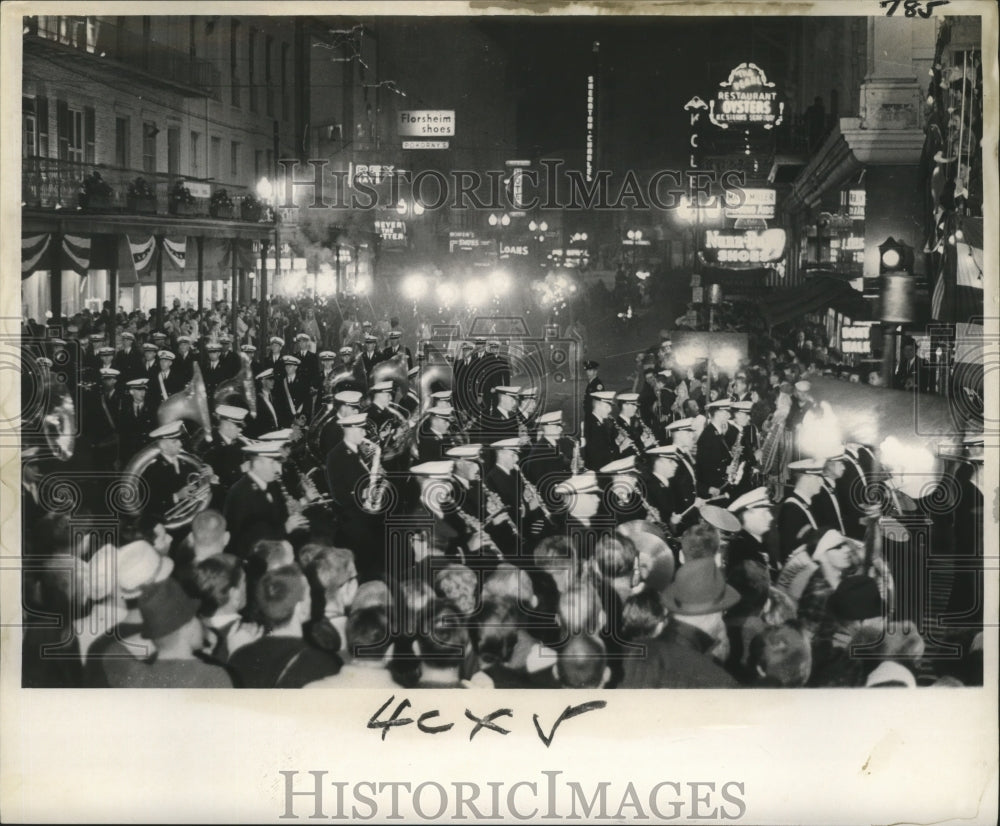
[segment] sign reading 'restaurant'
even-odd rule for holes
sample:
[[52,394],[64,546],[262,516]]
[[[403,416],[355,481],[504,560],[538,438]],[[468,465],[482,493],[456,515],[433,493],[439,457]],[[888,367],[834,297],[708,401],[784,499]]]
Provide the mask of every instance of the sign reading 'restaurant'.
[[746,127],[759,125],[768,130],[782,122],[784,103],[778,101],[778,94],[774,83],[768,81],[763,70],[753,63],[742,63],[731,71],[728,80],[721,83],[715,98],[709,105],[709,119],[716,126],[727,130],[731,125]]
[[455,110],[412,110],[398,112],[398,135],[402,137],[446,137],[455,135]]

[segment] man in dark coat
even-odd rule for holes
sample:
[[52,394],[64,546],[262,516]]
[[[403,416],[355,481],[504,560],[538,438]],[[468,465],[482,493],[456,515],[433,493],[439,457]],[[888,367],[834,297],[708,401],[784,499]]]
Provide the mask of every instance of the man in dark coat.
[[309,335],[303,332],[296,335],[296,348],[294,355],[299,361],[298,373],[300,377],[308,381],[311,386],[316,384],[316,380],[319,373],[319,363],[317,354],[310,349],[311,339]]
[[576,446],[572,439],[563,435],[563,423],[561,411],[555,411],[538,416],[539,437],[532,447],[522,464],[525,477],[541,491],[543,496],[547,496],[548,488],[564,481],[572,475],[574,456],[577,451]]
[[246,443],[242,449],[249,462],[249,470],[229,489],[224,501],[223,512],[231,538],[227,551],[245,560],[249,557],[254,543],[259,539],[284,539],[294,532],[306,528],[309,522],[300,514],[289,514],[286,502],[277,480],[281,472],[282,444],[276,441]]
[[213,440],[202,458],[212,469],[219,482],[213,486],[212,507],[220,511],[224,509],[226,494],[244,474],[243,465],[245,459],[242,448],[245,441],[241,435],[248,413],[246,409],[229,405],[219,404],[214,411],[218,421]]
[[256,418],[252,422],[248,434],[253,437],[280,429],[288,425],[282,424],[282,420],[274,394],[274,372],[272,368],[265,368],[255,377],[258,385]]
[[696,475],[698,483],[698,494],[703,497],[718,495],[727,482],[727,471],[732,460],[730,445],[726,438],[730,415],[729,402],[720,400],[708,403],[708,411],[711,417],[698,438],[696,456]]
[[222,347],[219,343],[210,342],[205,345],[206,358],[201,367],[202,376],[206,387],[208,399],[212,400],[217,387],[228,379],[226,367],[222,364],[221,357]]
[[143,513],[164,515],[181,499],[180,495],[188,483],[188,477],[193,469],[189,464],[181,464],[179,457],[182,447],[182,426],[180,421],[175,421],[153,430],[150,434],[151,439],[155,440],[159,449],[159,455],[147,466],[142,475],[148,495],[143,509]]
[[592,408],[592,394],[599,392],[604,391],[605,387],[598,375],[599,363],[595,361],[591,360],[584,362],[583,366],[588,380],[584,393],[584,410],[585,414],[589,413]]
[[690,451],[694,443],[694,418],[677,419],[667,426],[667,432],[671,436],[677,462],[677,469],[670,481],[670,488],[675,515],[681,520],[674,523],[678,533],[682,533],[686,528],[698,522],[699,518],[697,507],[703,500],[698,496],[695,463]]
[[372,374],[375,367],[381,360],[381,354],[377,349],[378,340],[372,333],[365,336],[363,343],[364,347],[358,359],[365,378],[365,391],[372,382]]
[[782,567],[792,552],[801,544],[809,530],[816,529],[819,525],[811,509],[811,503],[823,485],[822,474],[824,463],[816,460],[805,459],[790,463],[788,467],[792,473],[796,474],[793,491],[784,499],[779,507],[777,518],[779,557],[776,561],[777,567]]
[[388,342],[381,354],[381,359],[384,361],[394,358],[405,358],[405,362],[407,370],[413,368],[413,357],[411,352],[408,348],[401,346],[401,339],[402,333],[397,330],[391,330],[388,335]]
[[450,428],[453,421],[454,411],[450,405],[438,404],[428,410],[428,416],[421,425],[417,435],[417,447],[418,459],[420,463],[444,460],[445,452],[454,445],[454,440],[450,434]]
[[120,460],[123,466],[144,446],[149,442],[149,434],[156,426],[156,419],[146,400],[148,380],[143,377],[133,379],[127,382],[128,398],[123,400],[119,413],[117,432],[119,446],[118,450]]
[[283,373],[282,363],[284,343],[284,339],[278,336],[273,336],[269,339],[268,346],[268,351],[260,357],[261,372],[269,368],[275,371],[278,376]]
[[614,391],[596,391],[590,393],[591,409],[585,418],[584,429],[585,446],[583,450],[584,464],[590,470],[596,471],[620,457],[620,452],[609,417],[611,413]]
[[490,443],[498,440],[519,437],[520,427],[517,416],[520,388],[508,385],[498,385],[493,388],[494,401],[490,408],[484,408],[483,412],[475,426],[474,437],[479,442]]
[[725,564],[727,582],[739,577],[738,569],[749,564],[761,565],[767,570],[772,581],[776,579],[777,571],[772,564],[765,538],[773,523],[773,512],[766,488],[760,487],[748,492],[732,502],[727,509],[741,520],[741,530],[730,538],[727,549]]
[[663,592],[663,602],[671,617],[670,622],[659,636],[644,641],[645,655],[626,659],[622,688],[734,688],[737,684],[712,655],[712,651],[728,637],[722,613],[739,601],[739,593],[726,583],[713,558],[689,561],[679,569],[674,580]]
[[177,355],[173,367],[183,378],[185,384],[192,379],[194,366],[197,362],[197,357],[192,346],[193,343],[191,337],[186,335],[182,335],[177,338]]
[[124,331],[121,336],[122,342],[122,348],[115,354],[112,366],[120,371],[122,382],[127,382],[145,375],[142,354],[135,344],[135,335],[129,331]]
[[170,350],[160,350],[157,355],[159,368],[149,383],[147,392],[151,403],[157,406],[167,398],[183,389],[186,382],[183,376],[173,366],[176,356]]

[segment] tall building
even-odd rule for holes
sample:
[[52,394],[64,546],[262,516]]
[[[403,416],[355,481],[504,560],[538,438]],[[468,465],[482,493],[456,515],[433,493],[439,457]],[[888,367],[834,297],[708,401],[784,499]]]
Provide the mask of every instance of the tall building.
[[294,152],[301,143],[302,124],[309,118],[295,84],[301,56],[295,18],[264,17],[134,16],[41,16],[25,18],[22,108],[22,310],[38,321],[48,311],[63,317],[106,299],[127,309],[156,307],[158,287],[161,300],[203,301],[250,297],[259,246],[273,237],[269,215],[256,201],[258,180],[273,175],[276,157]]

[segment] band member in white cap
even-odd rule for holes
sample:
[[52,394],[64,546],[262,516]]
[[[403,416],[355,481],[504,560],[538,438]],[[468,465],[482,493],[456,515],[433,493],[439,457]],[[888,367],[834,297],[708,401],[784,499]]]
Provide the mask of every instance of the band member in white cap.
[[283,421],[282,427],[287,427],[297,420],[301,422],[311,420],[312,412],[312,389],[311,382],[299,374],[300,363],[297,356],[283,356],[284,379],[277,393],[279,417],[287,417],[287,421]]
[[843,534],[847,535],[845,516],[838,494],[836,484],[846,471],[844,450],[840,449],[833,455],[824,458],[824,464],[821,478],[823,483],[810,504],[810,508],[816,519],[818,525],[834,528]]
[[450,404],[438,404],[428,409],[427,416],[418,433],[417,444],[417,457],[421,462],[436,461],[442,460],[447,449],[454,445],[454,441],[450,434],[450,430],[454,415],[454,411]]
[[410,370],[413,366],[413,357],[410,349],[401,345],[402,332],[398,330],[391,330],[388,334],[388,340],[387,345],[381,354],[381,360],[388,360],[394,358],[405,358],[406,367]]
[[617,432],[617,439],[620,445],[620,453],[621,457],[640,455],[643,451],[645,446],[642,437],[642,427],[637,416],[639,393],[624,392],[616,394],[615,399],[618,406],[618,412],[609,417]]
[[740,445],[740,461],[743,465],[743,471],[729,489],[733,497],[738,497],[752,489],[761,478],[760,467],[762,456],[762,443],[759,429],[751,422],[750,413],[753,405],[752,401],[736,401],[731,403],[732,421],[728,427],[737,433],[732,449],[736,450],[736,444]]
[[274,371],[269,366],[255,376],[258,385],[257,402],[257,415],[253,423],[251,436],[279,429],[281,425],[276,402],[274,398]]
[[223,511],[231,538],[227,551],[243,559],[247,559],[255,542],[261,538],[284,539],[289,535],[308,527],[308,520],[300,513],[290,513],[278,482],[283,454],[281,442],[270,441],[249,441],[241,447],[249,465],[247,471],[229,490],[225,497]]
[[702,431],[697,443],[695,470],[698,494],[703,497],[716,496],[728,485],[727,472],[733,460],[731,448],[727,435],[730,416],[729,399],[710,402],[705,408],[711,418]]
[[263,369],[257,357],[257,348],[253,345],[249,344],[245,344],[240,346],[240,352],[246,356],[250,375],[255,376]]
[[139,376],[148,378],[151,384],[156,381],[156,376],[159,371],[159,367],[157,358],[158,350],[155,344],[148,342],[142,345],[141,350],[143,361]]
[[142,474],[149,495],[143,508],[143,513],[163,515],[179,500],[180,494],[187,485],[187,478],[190,470],[188,466],[182,466],[178,457],[181,453],[183,429],[180,421],[175,421],[152,430],[149,437],[156,441],[160,453],[148,466]]
[[90,403],[85,410],[84,428],[93,450],[93,462],[96,467],[107,468],[117,467],[118,458],[117,453],[118,442],[117,430],[122,401],[122,395],[117,386],[119,371],[110,367],[100,367],[99,372],[100,386],[90,396]]
[[155,426],[155,417],[146,402],[148,379],[141,377],[127,381],[127,387],[129,398],[123,401],[120,410],[117,430],[120,460],[125,463],[148,442],[150,432]]
[[150,384],[150,388],[148,392],[157,405],[167,398],[183,389],[185,382],[183,378],[173,367],[176,356],[171,351],[163,349],[157,353],[159,368],[155,378]]
[[790,463],[788,468],[795,475],[793,491],[786,496],[779,508],[777,518],[777,527],[779,539],[779,545],[777,565],[782,566],[794,550],[803,543],[803,538],[810,529],[817,529],[819,525],[811,509],[812,500],[823,486],[823,472],[824,462],[810,459],[805,459]]
[[312,340],[307,333],[302,332],[296,335],[295,340],[297,348],[294,354],[300,363],[298,370],[299,377],[307,381],[310,386],[315,385],[319,370],[319,361],[316,353],[312,351]]
[[567,507],[565,519],[566,533],[571,537],[581,531],[589,530],[593,520],[600,508],[601,492],[595,472],[588,471],[570,478],[555,488],[555,493],[563,498]]
[[672,445],[652,447],[647,453],[649,463],[649,471],[644,480],[646,484],[646,497],[659,514],[660,520],[674,530],[682,520],[676,507],[672,487],[680,463],[677,446]]
[[327,403],[333,392],[333,381],[338,372],[336,364],[337,355],[334,351],[325,350],[318,353],[319,371],[314,382],[319,402]]
[[677,525],[678,534],[698,520],[697,509],[704,500],[698,496],[695,463],[691,453],[695,438],[695,418],[683,418],[670,423],[666,429],[672,440],[672,445],[676,448],[677,470],[671,481],[671,491],[675,514],[685,514]]
[[741,523],[741,530],[730,539],[727,547],[725,564],[728,580],[739,567],[749,564],[761,565],[768,572],[772,582],[776,578],[777,570],[771,557],[765,540],[772,526],[774,519],[772,505],[765,487],[758,487],[744,494],[732,502],[727,509],[739,518]]
[[370,405],[367,411],[369,426],[377,434],[387,422],[395,422],[399,420],[389,411],[388,406],[391,401],[394,387],[392,380],[373,383],[369,391],[370,399]]
[[122,346],[115,355],[112,366],[119,370],[123,381],[128,381],[141,377],[146,374],[142,366],[143,360],[141,352],[136,346],[134,333],[127,330],[122,332],[121,337]]
[[260,362],[262,371],[269,368],[275,371],[276,374],[281,375],[283,371],[282,366],[283,349],[285,344],[284,339],[278,336],[271,336],[268,342],[268,352],[262,355]]
[[212,508],[222,511],[226,493],[243,475],[244,454],[242,448],[246,440],[242,438],[242,433],[248,413],[246,409],[220,403],[216,408],[214,413],[218,423],[215,429],[214,437],[203,457],[212,468],[219,481],[213,490]]
[[538,416],[539,437],[522,463],[525,477],[541,491],[543,496],[547,495],[548,488],[563,481],[572,474],[574,457],[578,450],[572,439],[563,435],[563,419],[561,411],[554,411]]
[[584,463],[587,468],[595,471],[621,456],[616,433],[613,425],[609,420],[615,395],[614,391],[598,391],[590,393],[591,411],[586,417],[584,427],[584,436],[585,442],[583,452]]
[[485,443],[490,443],[501,439],[514,438],[520,436],[518,419],[516,413],[519,401],[520,387],[505,385],[498,385],[493,388],[494,392],[494,399],[492,409],[483,412],[476,427],[475,437]]
[[[417,463],[408,469],[419,488],[415,511],[411,516],[422,522],[429,517],[433,525],[425,525],[426,532],[432,543],[434,555],[442,557],[457,557],[464,563],[468,550],[479,548],[483,539],[459,514],[453,494],[454,461],[448,459]],[[429,560],[422,560],[425,568]]]
[[357,414],[360,410],[361,401],[364,396],[361,391],[344,389],[337,392],[334,396],[332,402],[335,407],[336,416],[327,422],[321,429],[319,436],[319,452],[321,456],[326,456],[343,438],[343,429],[339,423],[342,418]]
[[517,533],[521,537],[522,551],[528,552],[524,546],[526,537],[538,535],[544,525],[545,518],[537,498],[529,495],[519,471],[519,453],[521,446],[520,440],[516,437],[496,441],[486,447],[495,453],[493,466],[486,475],[484,482],[486,487],[496,493],[513,520]]
[[383,517],[375,513],[377,502],[373,485],[379,472],[380,456],[376,446],[365,439],[367,414],[357,413],[338,418],[338,422],[343,430],[343,440],[329,452],[326,461],[326,473],[328,489],[335,503],[339,506],[341,517],[337,541],[354,551],[359,575],[362,581],[383,575],[386,568]]
[[215,391],[219,384],[226,380],[225,368],[221,361],[222,346],[216,342],[208,341],[205,346],[205,361],[201,367],[202,375],[210,403],[214,396]]
[[195,352],[193,350],[191,337],[186,335],[182,335],[177,338],[177,357],[174,364],[173,369],[177,370],[183,377],[185,383],[191,380],[193,373],[193,367],[197,360]]
[[372,381],[372,373],[375,367],[381,360],[381,354],[377,349],[378,341],[377,337],[368,332],[363,339],[363,349],[358,359],[359,363],[364,375],[366,388]]

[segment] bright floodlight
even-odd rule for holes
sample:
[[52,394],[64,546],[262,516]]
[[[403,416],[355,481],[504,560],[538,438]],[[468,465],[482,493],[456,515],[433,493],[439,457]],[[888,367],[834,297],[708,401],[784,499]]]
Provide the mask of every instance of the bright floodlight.
[[713,360],[719,369],[724,371],[728,371],[737,367],[740,359],[739,352],[733,348],[728,347],[719,349],[716,353]]
[[463,291],[466,304],[470,307],[479,307],[486,301],[487,295],[487,290],[484,280],[480,278],[471,278],[465,283]]
[[642,239],[643,235],[641,231],[642,230],[636,230],[635,233],[635,240],[639,241],[640,240]]
[[529,222],[529,231],[534,232],[538,227],[537,223],[533,220]]
[[445,306],[451,306],[456,300],[458,291],[454,284],[450,282],[441,282],[438,286],[436,291],[439,301]]
[[882,263],[887,267],[896,267],[900,261],[900,255],[898,251],[890,248],[884,251],[882,255]]
[[539,224],[539,228],[542,232],[546,232],[548,228],[547,222],[543,221]]
[[405,215],[407,211],[407,206],[405,200],[400,199],[397,204],[396,210],[399,215]]
[[635,239],[635,231],[631,230],[627,230],[627,237],[630,241]]
[[259,180],[256,187],[257,193],[260,199],[266,202],[270,200],[273,190],[272,185],[266,176]]
[[418,273],[413,273],[405,277],[401,286],[402,291],[405,297],[414,301],[421,299],[426,294],[427,288],[427,281],[425,277]]
[[501,218],[500,222],[502,226],[509,226],[511,220],[510,215],[505,213]]
[[414,202],[413,210],[414,214],[418,216],[422,215],[425,211],[425,207],[418,201]]
[[689,222],[693,220],[695,215],[693,205],[691,199],[684,195],[679,200],[677,209],[678,215],[683,221]]
[[495,226],[499,223],[498,215],[491,213],[488,217],[488,222],[490,226]]
[[357,294],[366,295],[370,293],[372,288],[372,279],[368,276],[359,276],[356,281],[355,287]]
[[588,240],[588,233],[584,232],[580,234],[580,239],[585,242]]
[[495,294],[500,295],[505,294],[509,289],[511,280],[509,274],[503,270],[499,269],[493,271],[489,277],[489,283],[492,290]]

